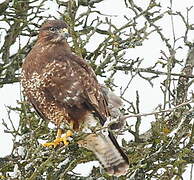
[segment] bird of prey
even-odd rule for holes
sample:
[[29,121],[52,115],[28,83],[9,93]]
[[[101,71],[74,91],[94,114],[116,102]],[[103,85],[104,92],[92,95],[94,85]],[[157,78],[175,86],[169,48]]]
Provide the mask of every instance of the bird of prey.
[[[68,30],[67,24],[61,20],[47,20],[41,27],[39,31],[38,39],[34,46],[27,56],[22,66],[22,72],[21,81],[24,93],[37,112],[43,119],[51,121],[57,126],[58,130],[56,139],[52,142],[44,144],[44,146],[56,146],[62,141],[66,146],[69,142],[67,140],[69,136],[72,136],[72,131],[83,132],[87,134],[83,139],[78,142],[78,144],[92,151],[96,156],[104,167],[107,173],[112,176],[120,176],[126,174],[129,166],[128,158],[119,146],[113,134],[108,129],[105,133],[102,129],[106,121],[110,116],[109,108],[107,103],[106,90],[102,88],[97,79],[93,70],[86,61],[72,52],[70,47],[67,42]],[[66,134],[62,134],[61,128],[63,124],[69,125],[71,129],[66,132]]]

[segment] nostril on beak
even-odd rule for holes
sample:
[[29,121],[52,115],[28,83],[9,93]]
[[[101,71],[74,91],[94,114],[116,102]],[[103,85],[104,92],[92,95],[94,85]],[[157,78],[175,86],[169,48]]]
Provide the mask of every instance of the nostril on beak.
[[62,31],[63,35],[67,38],[69,37],[68,29],[67,28],[63,28]]
[[59,35],[64,38],[68,38],[69,36],[68,30],[65,28],[59,30]]

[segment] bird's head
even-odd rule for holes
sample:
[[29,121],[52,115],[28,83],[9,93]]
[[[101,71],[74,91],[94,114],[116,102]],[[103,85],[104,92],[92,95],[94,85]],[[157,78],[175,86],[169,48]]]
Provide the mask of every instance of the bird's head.
[[66,23],[64,21],[60,20],[48,20],[41,26],[39,34],[39,39],[41,39],[43,41],[48,41],[54,43],[58,43],[66,41],[66,40],[69,35],[68,31],[68,27]]

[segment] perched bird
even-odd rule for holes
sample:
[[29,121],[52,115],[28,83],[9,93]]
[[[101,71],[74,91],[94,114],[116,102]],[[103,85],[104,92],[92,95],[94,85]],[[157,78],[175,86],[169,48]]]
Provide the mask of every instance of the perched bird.
[[64,136],[61,129],[62,124],[67,124],[71,127],[73,131],[85,132],[86,134],[83,139],[78,142],[79,145],[85,147],[93,152],[102,164],[109,175],[118,176],[126,174],[128,169],[128,159],[124,152],[122,151],[112,133],[108,131],[105,133],[101,130],[106,121],[110,116],[106,95],[98,82],[94,72],[86,61],[72,53],[71,49],[66,40],[68,35],[68,26],[62,20],[47,20],[41,27],[39,33],[37,42],[27,56],[23,64],[22,69],[21,83],[22,83],[24,93],[27,97],[38,113],[43,119],[54,122],[58,129],[57,138],[52,142],[44,144],[44,146],[57,146],[62,141],[66,146],[68,143],[67,138],[72,135],[72,131],[68,130]]

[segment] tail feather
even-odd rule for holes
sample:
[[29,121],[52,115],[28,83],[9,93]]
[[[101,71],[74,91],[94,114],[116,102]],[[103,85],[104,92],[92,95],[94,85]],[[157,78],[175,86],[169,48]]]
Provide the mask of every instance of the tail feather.
[[129,166],[128,167],[128,162],[124,159],[122,155],[119,151],[115,146],[115,145],[112,141],[109,136],[106,136],[101,133],[97,134],[91,134],[84,138],[84,140],[79,142],[80,145],[85,146],[85,147],[93,152],[102,164],[109,175],[120,176],[126,174]]
[[[109,175],[117,176],[118,177],[126,174],[129,168],[129,163],[128,158],[124,152],[123,152],[118,143],[116,139],[113,135],[111,131],[108,131],[108,136],[106,136],[100,132],[97,134],[92,133],[85,137],[84,140],[79,141],[78,144],[92,151],[103,165],[106,171]],[[88,117],[86,117],[86,125],[89,129],[94,126],[87,123],[89,121],[98,122],[99,119],[101,125],[103,126],[106,121],[106,117],[101,114],[95,107],[90,104],[86,104],[92,109],[93,109],[93,113],[92,114],[88,114]]]
[[116,139],[113,135],[113,133],[109,131],[109,135],[108,135],[112,142],[119,152],[127,164],[129,164],[129,161],[127,156],[123,151],[119,145]]

